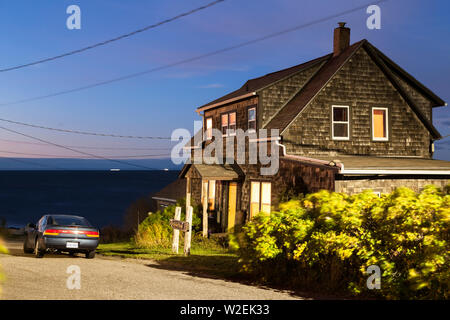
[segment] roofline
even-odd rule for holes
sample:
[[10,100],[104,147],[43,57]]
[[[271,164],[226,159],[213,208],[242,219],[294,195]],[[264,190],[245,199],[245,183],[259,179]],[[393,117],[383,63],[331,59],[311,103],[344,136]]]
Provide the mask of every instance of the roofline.
[[377,48],[374,46],[372,46],[378,55],[389,64],[398,72],[405,78],[409,81],[417,88],[423,92],[429,98],[436,104],[432,107],[440,107],[448,105],[444,100],[439,97],[433,92],[405,70],[402,68]]
[[[369,42],[365,39],[361,40],[360,40],[358,45],[357,46],[353,51],[341,64],[337,70],[328,79],[325,83],[314,95],[297,114],[281,131],[280,134],[281,136],[291,125],[300,115],[310,104],[317,96],[327,85],[342,68],[347,62],[355,53],[357,51],[366,43]],[[312,80],[320,71],[324,67],[326,63],[308,80],[308,81],[301,89],[305,88],[308,83],[312,81]],[[326,61],[329,62],[330,60]],[[266,127],[268,124],[267,122]]]
[[220,106],[230,103],[256,95],[257,94],[256,91],[254,91],[247,94],[242,95],[237,97],[228,99],[224,101],[209,105],[197,108],[196,111],[197,113],[214,108]]
[[442,138],[441,134],[438,131],[430,121],[426,118],[410,96],[403,88],[394,77],[391,71],[386,65],[384,61],[378,56],[378,52],[374,46],[367,42],[365,47],[368,54],[374,62],[380,69],[382,72],[391,83],[399,94],[410,107],[419,119],[420,121],[431,134],[431,135],[434,140],[438,140]]
[[345,175],[375,175],[373,174],[380,175],[450,175],[450,170],[430,170],[408,169],[343,169],[338,173]]
[[176,203],[177,201],[178,200],[174,199],[159,197],[152,197],[152,199],[159,200],[163,201],[174,202]]

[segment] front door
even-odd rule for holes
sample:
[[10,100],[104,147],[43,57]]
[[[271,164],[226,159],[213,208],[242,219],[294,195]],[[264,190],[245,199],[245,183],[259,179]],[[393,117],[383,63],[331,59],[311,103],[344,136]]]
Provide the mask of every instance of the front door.
[[229,183],[228,202],[228,232],[233,232],[234,230],[236,213],[237,195],[237,183],[235,182],[231,182]]

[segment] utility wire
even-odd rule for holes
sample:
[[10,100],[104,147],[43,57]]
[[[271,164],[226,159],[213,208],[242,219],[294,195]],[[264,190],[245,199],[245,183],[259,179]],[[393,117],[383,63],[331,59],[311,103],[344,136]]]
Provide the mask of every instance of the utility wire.
[[295,31],[323,22],[351,13],[367,8],[368,5],[377,4],[388,1],[389,0],[379,0],[360,6],[331,15],[312,21],[308,23],[299,25],[273,33],[251,40],[204,54],[193,57],[168,64],[143,71],[126,75],[108,80],[87,85],[72,89],[57,92],[45,95],[0,104],[0,106],[14,105],[48,98],[76,92],[101,86],[141,76],[166,69],[198,60],[236,49],[279,36]]
[[19,69],[43,63],[55,60],[76,54],[105,45],[129,37],[133,36],[137,34],[157,27],[171,22],[181,18],[192,14],[210,7],[215,5],[226,0],[216,0],[205,5],[183,13],[168,19],[159,22],[120,36],[107,40],[98,43],[79,49],[68,52],[55,56],[16,66],[0,69],[0,72],[5,72]]
[[124,164],[148,170],[158,170],[160,169],[153,168],[124,161],[120,160],[112,159],[105,157],[89,153],[58,144],[39,138],[29,135],[10,129],[0,126],[0,129],[26,137],[32,139],[45,143],[59,147],[73,152],[89,156],[96,158],[107,160],[121,164]]
[[133,139],[143,139],[164,140],[171,140],[171,137],[145,136],[134,136],[120,135],[104,133],[82,131],[65,129],[55,128],[26,123],[0,118],[0,121],[6,122],[14,124],[19,125],[36,128],[60,132],[87,135],[101,136],[106,137],[124,138]]
[[[58,155],[49,154],[29,153],[14,152],[12,151],[0,150],[0,153],[16,154],[20,155],[37,156],[50,157],[65,158],[69,158],[71,157]],[[124,159],[131,158],[144,158],[155,157],[170,156],[170,154],[153,154],[151,155],[136,155],[116,156],[108,156],[108,157],[116,159],[120,158]],[[81,157],[79,158],[92,159],[92,157],[91,157]]]

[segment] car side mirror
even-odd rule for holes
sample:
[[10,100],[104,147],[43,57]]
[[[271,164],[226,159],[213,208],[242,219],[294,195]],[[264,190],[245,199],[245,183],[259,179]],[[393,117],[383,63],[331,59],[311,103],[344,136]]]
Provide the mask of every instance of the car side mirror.
[[36,229],[36,225],[32,223],[28,223],[26,226],[27,228]]

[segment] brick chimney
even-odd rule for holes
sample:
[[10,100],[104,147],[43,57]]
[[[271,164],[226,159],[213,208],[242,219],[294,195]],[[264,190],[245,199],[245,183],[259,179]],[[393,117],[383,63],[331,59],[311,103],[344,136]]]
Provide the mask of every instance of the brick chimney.
[[350,43],[350,28],[345,27],[346,22],[340,22],[338,23],[339,27],[335,28],[334,31],[333,55],[333,56],[337,56],[347,48],[349,47]]

